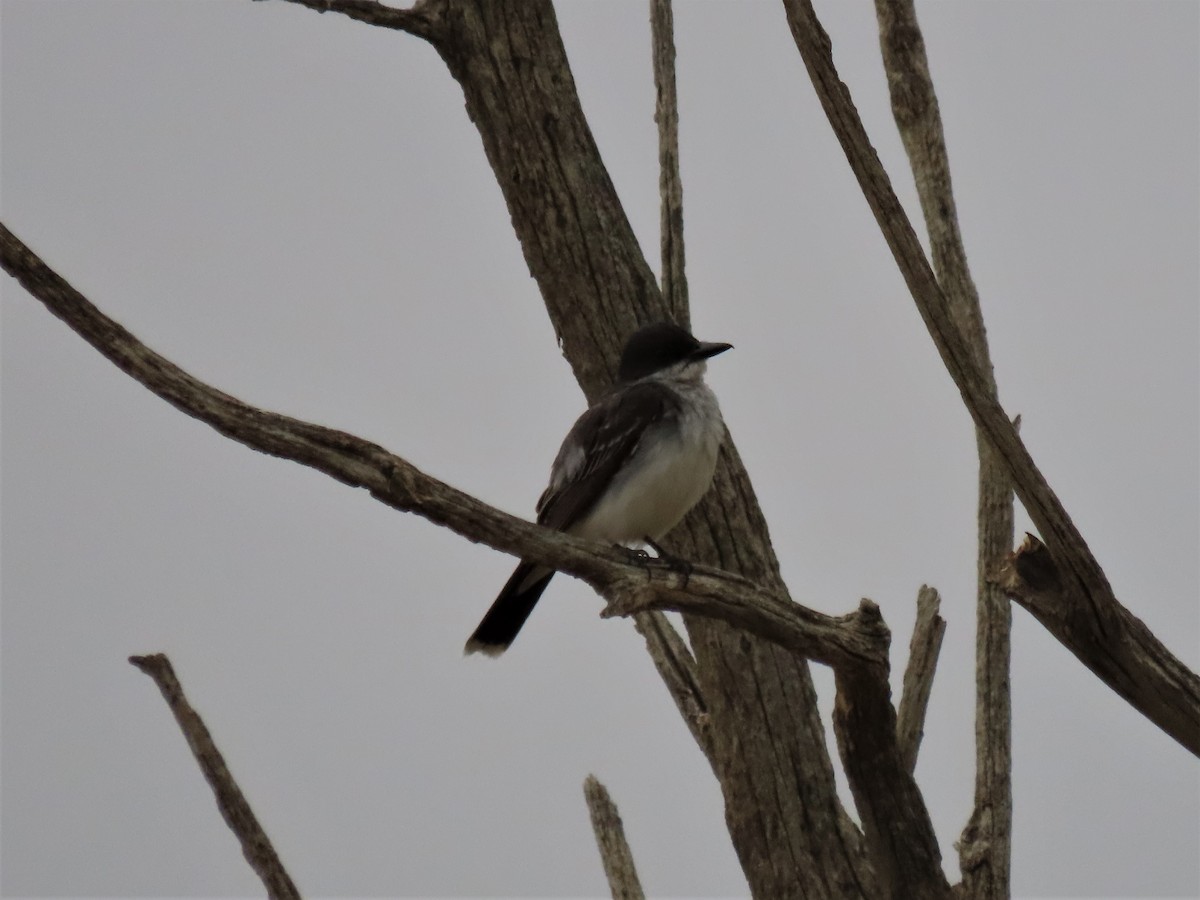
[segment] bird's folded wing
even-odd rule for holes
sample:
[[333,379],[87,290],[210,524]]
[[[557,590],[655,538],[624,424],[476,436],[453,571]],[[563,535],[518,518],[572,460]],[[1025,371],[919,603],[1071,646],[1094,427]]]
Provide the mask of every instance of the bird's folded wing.
[[678,412],[678,402],[668,389],[654,381],[638,383],[613,393],[590,408],[579,418],[566,437],[552,466],[550,482],[537,504],[539,524],[565,531],[587,515],[620,470],[634,455],[646,432]]

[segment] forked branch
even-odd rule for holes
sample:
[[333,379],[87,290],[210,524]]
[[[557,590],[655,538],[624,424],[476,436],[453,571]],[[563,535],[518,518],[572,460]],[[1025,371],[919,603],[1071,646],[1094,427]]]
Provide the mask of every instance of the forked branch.
[[[1068,596],[1069,585],[1056,560],[1042,541],[1028,533],[1021,546],[1013,552],[995,574],[998,584],[1052,633],[1069,635],[1073,652],[1091,669],[1107,681],[1106,673],[1115,672],[1123,677],[1113,679],[1120,686],[1119,693],[1140,709],[1129,695],[1133,695],[1164,717],[1178,708],[1200,709],[1200,679],[1168,653],[1146,625],[1126,611],[1117,635],[1099,629],[1097,619]],[[1194,753],[1200,756],[1200,720],[1181,720],[1177,740]],[[1161,670],[1161,674],[1149,685],[1133,681],[1148,668]]]
[[847,90],[833,65],[830,41],[807,0],[784,0],[789,25],[819,98],[930,333],[975,422],[1011,477],[1015,490],[1046,543],[1061,583],[1057,595],[1062,605],[1058,615],[1038,617],[1051,633],[1118,694],[1196,755],[1200,755],[1200,678],[1181,663],[1144,625],[1117,601],[1107,578],[1063,506],[1032,459],[1013,424],[991,392],[989,383],[963,338],[910,223],[871,144]]
[[122,370],[179,409],[249,447],[310,466],[352,486],[366,488],[378,500],[399,510],[414,512],[473,541],[546,564],[586,581],[610,602],[605,615],[629,615],[657,610],[672,610],[723,621],[777,644],[793,654],[832,666],[838,678],[839,738],[851,782],[863,812],[876,869],[892,884],[894,896],[942,897],[944,884],[932,827],[919,792],[900,759],[887,679],[889,634],[874,603],[864,600],[856,612],[838,618],[824,615],[761,590],[746,578],[716,569],[697,567],[686,573],[654,560],[632,559],[628,551],[588,542],[509,516],[427,475],[381,447],[345,433],[252,407],[198,380],[153,351],[97,309],[0,224],[0,262],[34,296]]
[[[602,159],[579,98],[551,0],[437,0],[425,6],[436,26],[429,40],[462,90],[465,105],[505,201],[527,265],[540,291],[562,351],[587,397],[593,401],[611,386],[621,339],[636,327],[671,315]],[[843,897],[867,897],[870,875],[860,840],[841,806],[808,667],[787,650],[702,616],[685,616],[684,622],[705,696],[715,753],[710,759],[721,785],[730,836],[753,895],[772,898],[804,893],[819,896],[835,883]],[[755,491],[732,441],[722,449],[712,489],[671,538],[668,549],[679,556],[741,573],[781,598],[787,594]]]

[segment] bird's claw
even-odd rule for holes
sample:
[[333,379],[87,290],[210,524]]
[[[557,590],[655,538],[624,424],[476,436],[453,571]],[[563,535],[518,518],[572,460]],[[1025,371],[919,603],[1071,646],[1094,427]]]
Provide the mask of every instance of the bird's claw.
[[694,570],[693,564],[689,561],[668,552],[649,537],[644,537],[643,542],[656,552],[655,563],[666,567],[679,573],[682,577],[682,584],[681,589],[686,590],[691,575]]
[[654,559],[643,548],[633,548],[620,544],[614,545],[626,554],[631,564],[644,564]]

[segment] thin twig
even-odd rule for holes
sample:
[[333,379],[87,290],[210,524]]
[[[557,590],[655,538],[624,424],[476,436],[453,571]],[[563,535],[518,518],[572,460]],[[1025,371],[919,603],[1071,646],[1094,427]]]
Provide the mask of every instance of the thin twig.
[[689,306],[684,261],[683,208],[678,139],[678,104],[675,74],[675,49],[673,37],[673,14],[671,0],[650,0],[654,79],[656,90],[655,120],[658,126],[660,175],[659,179],[660,199],[661,285],[663,297],[675,321],[688,328]]
[[603,784],[593,775],[589,775],[584,781],[584,793],[594,833],[613,900],[644,900],[644,895],[636,870],[631,850],[625,837],[623,825],[616,806]]
[[916,620],[911,638],[909,656],[903,680],[903,690],[897,713],[897,736],[901,755],[908,773],[914,773],[934,676],[947,622],[939,616],[940,598],[936,589],[923,585],[918,594]]
[[243,855],[262,881],[270,898],[300,898],[299,893],[227,766],[202,719],[190,705],[168,658],[162,654],[129,657],[129,662],[153,679],[163,695],[216,798],[222,816],[241,843]]
[[419,37],[430,38],[436,21],[435,4],[424,0],[408,10],[386,5],[375,0],[285,0],[321,13],[334,12],[370,25],[407,32]]

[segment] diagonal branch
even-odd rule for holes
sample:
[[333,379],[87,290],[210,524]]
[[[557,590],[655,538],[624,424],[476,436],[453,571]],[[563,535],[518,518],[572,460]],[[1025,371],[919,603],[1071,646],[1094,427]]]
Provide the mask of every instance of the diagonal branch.
[[[864,598],[856,612],[838,621],[877,644],[880,652],[859,654],[845,646],[846,652],[819,660],[833,667],[836,687],[834,726],[846,774],[859,811],[872,863],[885,897],[897,900],[950,897],[950,889],[941,867],[941,857],[927,808],[902,751],[898,734],[897,715],[890,698],[887,653],[890,635],[876,604]],[[746,608],[728,597],[696,596],[695,573],[687,591],[668,593],[642,589],[611,601],[604,615],[640,613],[649,609],[704,613],[713,603],[720,609],[720,618],[806,656],[788,622],[744,615]]]
[[270,898],[300,898],[299,893],[231,773],[203,721],[189,703],[168,658],[162,654],[129,657],[130,663],[154,679],[167,703],[215,796],[222,816],[241,843],[243,855],[261,879]]
[[310,466],[352,486],[365,488],[378,500],[396,509],[414,512],[469,539],[541,563],[583,579],[609,601],[604,615],[631,615],[652,610],[672,610],[733,625],[800,657],[831,665],[838,679],[839,743],[864,821],[876,868],[898,896],[941,897],[944,879],[929,817],[915,783],[901,762],[887,677],[889,634],[874,603],[864,600],[853,614],[835,618],[806,608],[760,588],[743,576],[703,566],[680,572],[674,565],[640,557],[624,549],[588,542],[509,516],[427,475],[381,447],[354,436],[252,407],[198,380],[153,351],[97,309],[0,224],[0,263],[32,294],[119,368],[174,406],[246,446]]
[[684,641],[662,612],[652,611],[634,615],[635,626],[646,642],[647,651],[692,735],[708,759],[712,760],[713,748],[710,715],[700,685],[694,657]]
[[286,0],[292,3],[320,12],[334,12],[364,23],[385,28],[402,31],[424,38],[430,38],[434,33],[437,16],[437,6],[435,0],[421,0],[408,10],[385,5],[377,0]]
[[[948,898],[950,890],[941,868],[941,857],[926,806],[901,751],[897,727],[897,715],[891,703],[888,679],[887,646],[891,638],[875,603],[864,599],[856,612],[841,619],[857,631],[874,636],[883,653],[862,656],[848,653],[826,661],[834,668],[836,688],[834,724],[845,769],[862,821],[873,865],[887,898]],[[643,590],[611,603],[604,615],[654,609],[701,612],[696,600],[684,592],[669,595]],[[790,627],[780,621],[781,631],[762,628],[763,622],[744,618],[736,608],[724,607],[721,618],[798,652],[800,647],[789,635]],[[704,600],[724,606],[721,598],[708,598]]]
[[834,669],[836,691],[833,719],[839,751],[860,818],[882,897],[888,900],[949,900],[952,894],[941,865],[941,856],[932,823],[921,793],[901,753],[898,737],[896,712],[892,706],[886,668],[862,666]]
[[803,657],[834,666],[870,664],[886,666],[887,647],[876,624],[858,612],[838,618],[819,613],[763,590],[744,577],[717,569],[696,567],[689,574],[621,548],[589,542],[512,517],[420,471],[402,458],[356,436],[256,408],[205,384],[158,354],[104,314],[51,269],[5,227],[0,224],[0,263],[35,297],[118,367],[181,411],[210,425],[222,434],[253,449],[307,465],[351,486],[367,489],[378,500],[401,511],[414,512],[473,541],[544,564],[583,579],[610,602],[605,615],[626,615],[652,608],[691,613],[737,625]]
[[[1049,631],[1112,689],[1190,751],[1200,756],[1200,680],[1117,601],[1107,578],[1063,506],[1032,459],[1014,425],[990,391],[989,384],[950,313],[949,304],[934,275],[832,61],[831,44],[808,0],[784,0],[789,25],[819,98],[930,333],[972,417],[1008,473],[1017,494],[1044,539],[1060,577],[1062,609],[1056,617],[1038,618]],[[1136,642],[1139,653],[1128,650]]]
[[[595,576],[579,574],[609,601],[603,617],[627,616],[653,610],[693,614],[721,620],[791,651],[795,655],[837,668],[853,668],[864,665],[887,666],[887,632],[874,605],[865,600],[855,612],[839,617],[828,616],[762,591],[743,578],[718,570],[694,568],[690,573],[680,573],[669,564],[651,560],[628,568],[641,575],[609,580],[602,589],[592,582]],[[576,575],[569,566],[562,569]]]
[[[1096,633],[1094,622],[1085,609],[1071,602],[1060,567],[1045,544],[1032,535],[1026,534],[1025,540],[994,573],[995,581],[1012,599],[1028,611],[1052,633],[1067,632],[1082,647],[1085,655],[1110,660],[1132,674],[1148,670],[1161,672],[1154,685],[1145,685],[1144,690],[1161,690],[1164,685],[1175,685],[1170,694],[1156,698],[1162,706],[1172,708],[1181,704],[1190,704],[1192,709],[1200,709],[1200,679],[1169,654],[1145,624],[1130,614],[1123,625],[1121,646],[1113,648],[1106,635]],[[1177,739],[1196,755],[1200,756],[1200,723],[1193,721],[1188,728],[1186,722]]]
[[663,298],[675,321],[687,327],[690,317],[684,259],[683,215],[678,136],[678,104],[675,74],[675,49],[673,37],[673,14],[671,0],[650,0],[654,76],[656,91],[655,119],[658,126],[659,147],[660,237],[662,262],[661,287]]
[[603,784],[593,775],[589,775],[584,781],[584,793],[594,833],[613,900],[644,900],[644,894],[636,870],[631,850],[625,836],[624,827],[617,808]]
[[897,714],[897,735],[901,755],[908,772],[914,773],[935,671],[947,623],[939,615],[940,597],[934,588],[923,585],[918,594],[916,619],[910,643],[910,653],[903,680],[903,691]]
[[[959,848],[976,863],[963,873],[968,892],[974,897],[1006,900],[1010,893],[1012,803],[1011,788],[1011,704],[1009,671],[1011,652],[1011,611],[1006,595],[987,577],[1009,552],[1013,542],[1013,509],[1011,481],[982,432],[975,430],[979,458],[976,647],[976,768],[974,810]],[[912,0],[875,0],[881,45],[894,117],[910,161],[931,246],[934,272],[947,300],[949,310],[989,386],[993,398],[998,397],[978,294],[970,273],[958,219],[941,117],[923,40]]]

